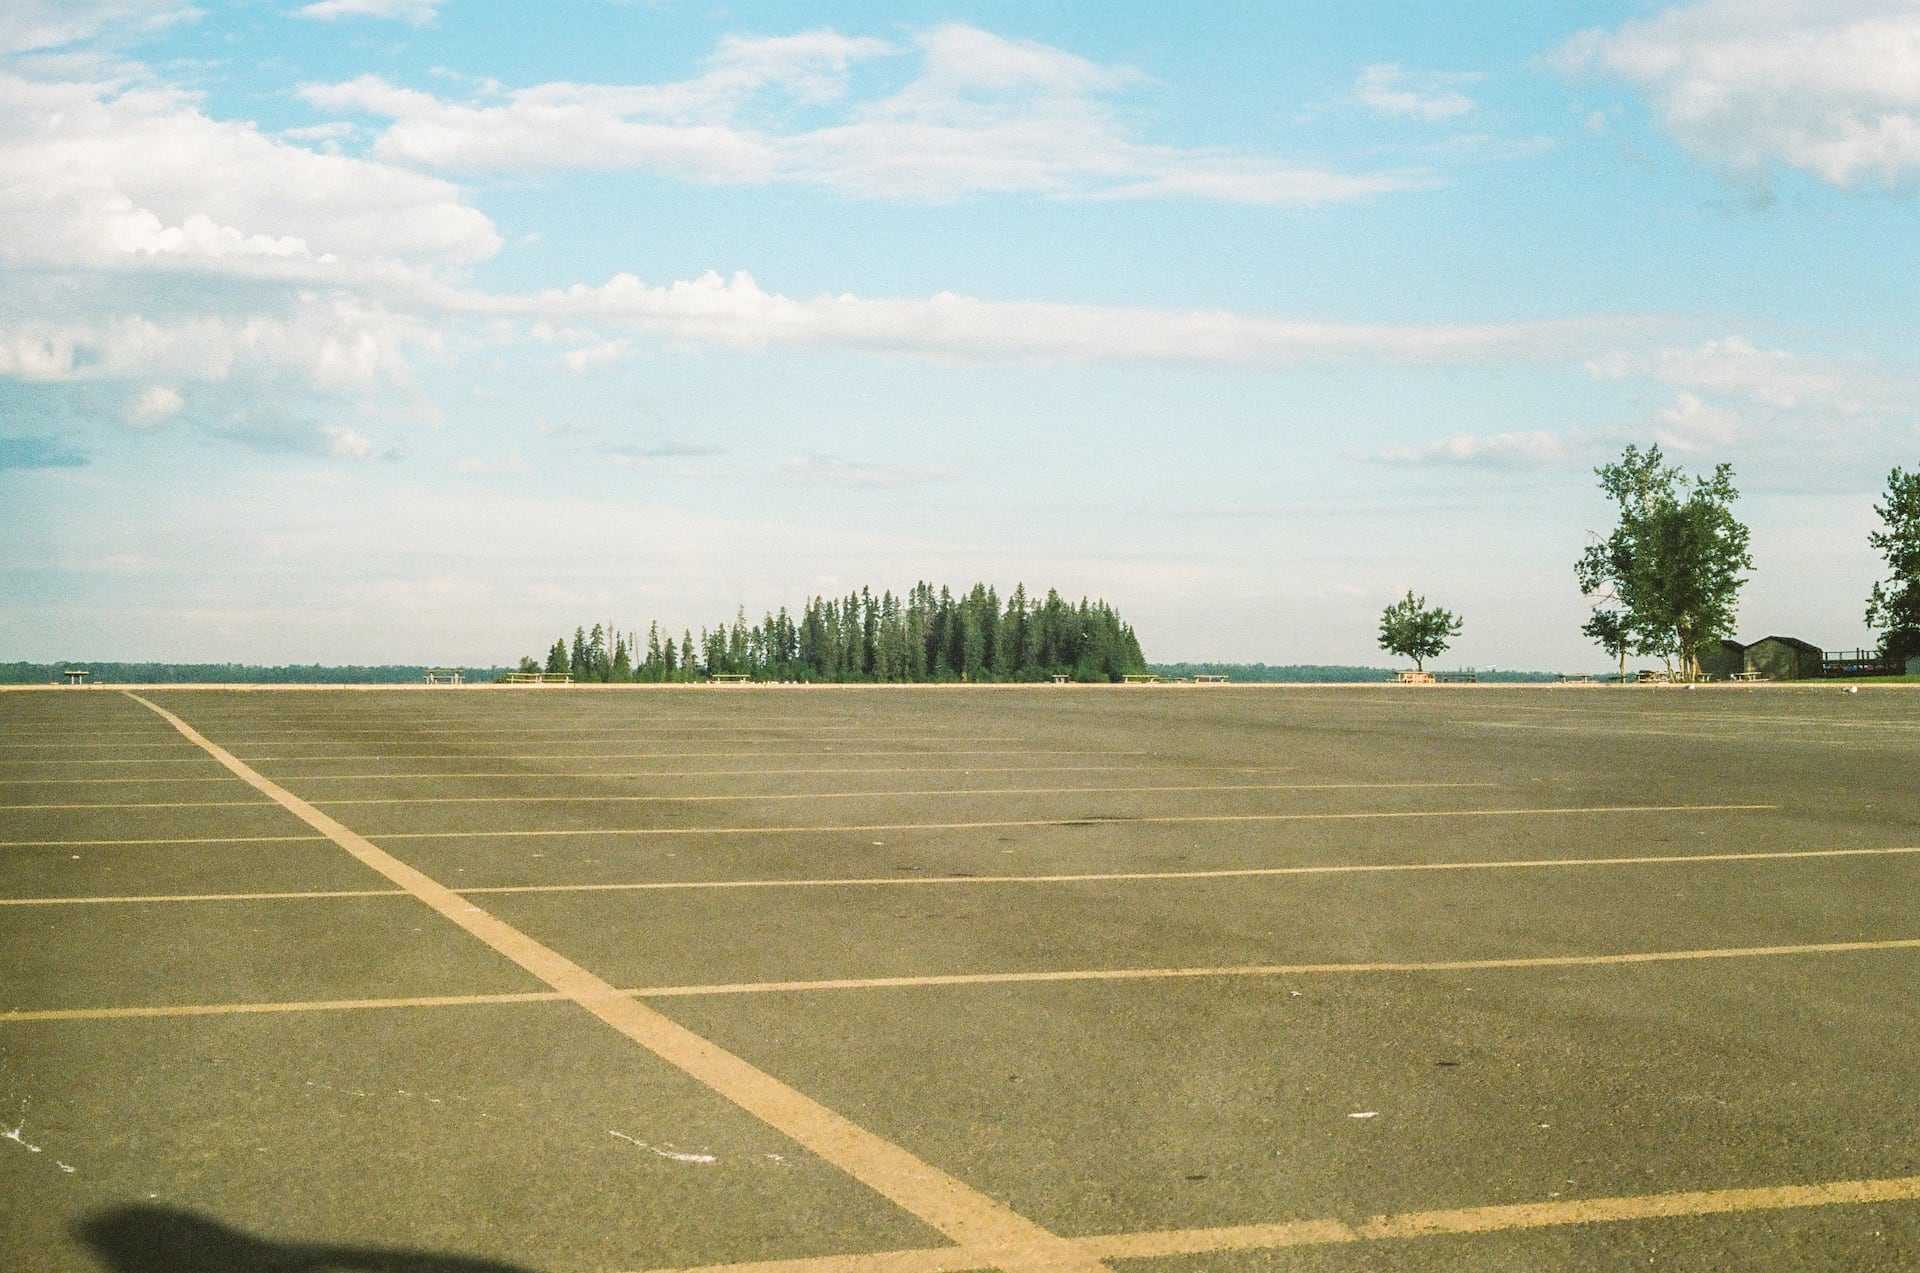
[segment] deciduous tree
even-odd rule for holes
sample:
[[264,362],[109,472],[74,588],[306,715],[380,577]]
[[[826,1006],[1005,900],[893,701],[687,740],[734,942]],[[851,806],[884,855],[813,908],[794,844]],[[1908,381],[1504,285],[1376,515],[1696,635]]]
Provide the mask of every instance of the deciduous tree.
[[1590,546],[1576,564],[1576,577],[1584,595],[1611,597],[1640,652],[1679,658],[1684,675],[1696,676],[1701,646],[1733,632],[1739,592],[1746,580],[1742,572],[1752,569],[1749,529],[1735,517],[1732,507],[1738,497],[1730,464],[1719,464],[1710,476],[1696,476],[1688,487],[1683,469],[1667,465],[1658,445],[1643,452],[1630,444],[1618,461],[1595,469],[1601,488],[1618,509],[1618,521],[1612,533]]
[[1866,624],[1881,633],[1881,653],[1896,659],[1920,653],[1920,470],[1908,474],[1896,466],[1889,476],[1884,503],[1873,506],[1884,527],[1869,534],[1869,542],[1886,560],[1890,578],[1874,584],[1866,611]]
[[1425,658],[1436,657],[1448,648],[1452,638],[1462,631],[1462,620],[1449,611],[1439,607],[1427,608],[1425,596],[1416,597],[1410,589],[1405,597],[1383,610],[1379,638],[1380,647],[1390,653],[1413,659],[1417,669],[1423,669]]

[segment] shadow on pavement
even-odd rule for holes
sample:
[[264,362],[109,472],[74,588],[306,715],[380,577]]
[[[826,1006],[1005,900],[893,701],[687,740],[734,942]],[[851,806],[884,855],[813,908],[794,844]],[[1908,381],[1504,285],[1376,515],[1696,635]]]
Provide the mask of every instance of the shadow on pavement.
[[74,1226],[76,1234],[111,1273],[451,1273],[535,1273],[529,1269],[492,1260],[395,1248],[278,1242],[257,1237],[194,1212],[154,1206],[123,1206],[100,1211]]

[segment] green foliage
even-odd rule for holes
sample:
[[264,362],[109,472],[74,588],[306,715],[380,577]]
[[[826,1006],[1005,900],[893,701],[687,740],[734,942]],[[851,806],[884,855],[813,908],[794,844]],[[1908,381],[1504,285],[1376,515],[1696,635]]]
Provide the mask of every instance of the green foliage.
[[1423,668],[1425,658],[1436,657],[1447,649],[1452,638],[1462,631],[1462,621],[1451,612],[1439,607],[1427,608],[1425,596],[1416,597],[1410,589],[1405,597],[1389,606],[1383,611],[1379,636],[1379,647],[1390,653],[1413,659],[1417,668]]
[[1581,629],[1582,633],[1593,639],[1610,655],[1618,659],[1619,673],[1624,679],[1626,656],[1634,649],[1635,639],[1625,615],[1617,610],[1600,608],[1595,610]]
[[[571,656],[563,639],[554,648],[564,670],[579,667],[578,678],[653,682],[690,681],[716,674],[745,675],[758,680],[843,681],[1035,681],[1062,674],[1082,680],[1112,681],[1146,669],[1135,632],[1105,602],[1068,603],[1053,591],[1036,603],[1020,585],[1003,606],[995,589],[978,583],[961,595],[921,582],[902,598],[864,588],[843,597],[811,599],[795,619],[784,607],[754,625],[740,608],[731,624],[701,630],[697,643],[689,630],[677,646],[652,623],[645,643],[596,624],[591,633],[576,629]],[[635,665],[626,652],[644,648],[644,657]],[[609,662],[599,662],[609,641],[614,651]]]
[[1920,653],[1920,469],[1910,474],[1897,467],[1889,475],[1884,504],[1873,506],[1884,527],[1869,534],[1870,545],[1883,556],[1889,571],[1889,579],[1873,584],[1866,611],[1866,624],[1881,633],[1881,652],[1894,659]]
[[1682,670],[1691,676],[1697,669],[1697,651],[1709,642],[1732,634],[1743,571],[1752,570],[1749,529],[1734,516],[1732,506],[1738,497],[1730,464],[1717,465],[1711,476],[1694,478],[1689,489],[1683,469],[1667,465],[1657,445],[1643,452],[1630,444],[1618,461],[1595,469],[1601,488],[1618,510],[1617,526],[1607,537],[1589,546],[1574,567],[1582,594],[1596,599],[1617,617],[1617,630],[1637,653],[1681,658]]

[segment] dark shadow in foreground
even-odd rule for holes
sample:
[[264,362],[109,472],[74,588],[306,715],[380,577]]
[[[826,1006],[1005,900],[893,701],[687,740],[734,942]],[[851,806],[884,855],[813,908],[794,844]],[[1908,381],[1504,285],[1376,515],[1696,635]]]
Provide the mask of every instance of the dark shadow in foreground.
[[393,1248],[281,1242],[260,1238],[190,1211],[151,1206],[122,1206],[101,1211],[75,1225],[75,1233],[111,1273],[412,1273],[534,1273],[523,1267],[486,1259]]

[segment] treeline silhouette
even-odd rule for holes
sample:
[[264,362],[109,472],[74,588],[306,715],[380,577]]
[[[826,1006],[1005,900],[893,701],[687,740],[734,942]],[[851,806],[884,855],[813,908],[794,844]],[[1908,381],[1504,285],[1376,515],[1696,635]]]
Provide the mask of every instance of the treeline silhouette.
[[[1267,683],[1325,683],[1392,682],[1398,673],[1394,668],[1354,665],[1268,665],[1264,663],[1198,662],[1152,663],[1147,670],[1171,678],[1186,678],[1196,675],[1224,675],[1234,682]],[[1514,670],[1478,669],[1475,674],[1483,682],[1512,683],[1550,682],[1558,678],[1558,673]]]
[[902,597],[863,588],[842,598],[813,597],[796,617],[783,607],[753,624],[741,608],[733,622],[675,636],[652,621],[645,635],[598,623],[555,642],[543,663],[523,657],[521,671],[568,672],[579,681],[685,682],[722,674],[759,680],[854,682],[1033,681],[1064,675],[1080,681],[1110,681],[1146,670],[1134,630],[1104,600],[1067,602],[1052,590],[1036,601],[1017,585],[1003,605],[995,589],[980,583],[961,595],[921,581]]
[[[81,659],[55,663],[12,662],[0,664],[0,684],[42,684],[60,681],[66,668],[88,669],[95,684],[407,684],[420,683],[427,668],[423,665],[260,665],[225,663],[193,664],[182,663],[94,661]],[[509,668],[467,667],[461,669],[468,682],[490,681]]]

